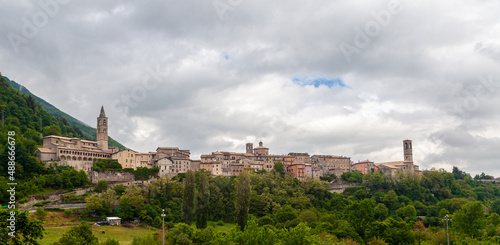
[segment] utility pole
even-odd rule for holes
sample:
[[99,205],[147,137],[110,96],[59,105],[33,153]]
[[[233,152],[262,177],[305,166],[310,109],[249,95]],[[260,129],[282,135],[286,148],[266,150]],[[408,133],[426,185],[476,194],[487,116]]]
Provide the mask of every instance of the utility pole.
[[449,232],[448,225],[448,221],[449,221],[453,220],[449,218],[448,214],[446,214],[444,218],[445,219],[441,219],[445,221],[446,221],[446,225],[447,241],[447,245],[449,245]]
[[2,128],[4,125],[4,116],[5,110],[1,110],[2,116]]
[[164,219],[165,215],[164,211],[166,210],[162,209],[162,213],[161,217],[162,215],[162,221],[163,219],[162,224],[162,233],[163,245],[165,244],[164,229],[165,231],[164,226]]

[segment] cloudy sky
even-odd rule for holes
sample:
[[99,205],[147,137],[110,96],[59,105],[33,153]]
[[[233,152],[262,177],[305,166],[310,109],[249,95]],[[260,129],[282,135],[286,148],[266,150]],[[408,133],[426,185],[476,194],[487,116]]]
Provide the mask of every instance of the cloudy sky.
[[353,161],[368,159],[377,162],[403,160],[402,139],[413,139],[415,163],[426,169],[434,167],[449,170],[455,165],[473,174],[485,172],[499,177],[500,141],[499,113],[500,97],[500,2],[496,1],[371,1],[226,0],[204,1],[72,1],[54,0],[12,1],[2,0],[0,12],[0,71],[57,107],[93,127],[102,104],[110,121],[110,135],[129,148],[143,152],[153,151],[159,146],[175,146],[191,150],[193,158],[215,151],[244,151],[246,142],[258,143],[260,138],[273,154],[301,152],[350,156]]

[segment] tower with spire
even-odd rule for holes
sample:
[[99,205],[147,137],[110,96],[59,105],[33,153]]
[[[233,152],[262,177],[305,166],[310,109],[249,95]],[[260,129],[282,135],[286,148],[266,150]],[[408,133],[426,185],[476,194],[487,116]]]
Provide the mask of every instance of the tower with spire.
[[104,151],[108,151],[108,119],[105,114],[103,106],[102,105],[101,110],[99,116],[97,119],[97,135],[96,139],[98,148],[99,148]]

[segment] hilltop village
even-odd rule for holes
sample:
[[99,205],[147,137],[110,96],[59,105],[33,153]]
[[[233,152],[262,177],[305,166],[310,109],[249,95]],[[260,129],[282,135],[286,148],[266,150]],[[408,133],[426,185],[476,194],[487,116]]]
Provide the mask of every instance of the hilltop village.
[[102,106],[97,122],[97,134],[96,141],[90,141],[77,138],[70,138],[51,135],[43,137],[43,147],[36,149],[36,155],[47,166],[53,163],[60,165],[71,166],[77,170],[84,170],[87,174],[91,174],[93,163],[100,159],[116,159],[122,167],[136,169],[140,167],[152,168],[157,167],[159,171],[159,177],[172,176],[191,170],[195,171],[203,169],[215,176],[237,176],[243,171],[271,171],[277,162],[282,162],[285,171],[292,174],[296,179],[303,179],[307,177],[317,178],[333,174],[339,176],[346,172],[357,171],[367,173],[372,169],[378,170],[393,175],[399,170],[414,172],[420,172],[419,167],[413,163],[412,140],[403,140],[403,161],[375,163],[367,160],[354,163],[350,157],[334,155],[310,155],[306,153],[290,153],[286,155],[278,155],[270,154],[269,148],[260,141],[258,146],[254,147],[253,143],[246,143],[246,152],[234,152],[218,151],[207,154],[201,155],[200,160],[191,160],[190,150],[182,150],[177,147],[159,147],[153,152],[142,153],[129,149],[120,150],[116,147],[108,147],[108,129],[109,121]]

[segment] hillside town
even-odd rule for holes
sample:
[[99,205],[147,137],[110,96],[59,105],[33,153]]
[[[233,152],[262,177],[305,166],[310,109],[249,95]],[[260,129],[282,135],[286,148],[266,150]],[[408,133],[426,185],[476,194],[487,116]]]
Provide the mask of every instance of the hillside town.
[[116,159],[122,167],[135,169],[144,167],[151,168],[158,167],[160,177],[168,176],[172,177],[180,173],[184,173],[190,170],[195,171],[203,169],[215,176],[237,176],[243,171],[249,171],[256,172],[273,170],[276,163],[282,163],[285,171],[291,174],[298,179],[303,179],[307,177],[318,178],[332,175],[339,176],[346,172],[357,171],[368,173],[372,169],[393,175],[400,170],[420,173],[419,166],[413,163],[412,140],[403,140],[403,161],[384,162],[376,163],[368,160],[353,162],[350,157],[340,155],[310,155],[306,152],[291,152],[287,154],[271,154],[269,149],[261,140],[255,148],[253,143],[247,143],[245,152],[216,151],[209,154],[202,154],[199,161],[191,159],[190,150],[184,150],[177,147],[159,147],[153,152],[138,152],[131,149],[120,150],[116,147],[108,147],[108,129],[109,121],[102,106],[97,120],[97,141],[92,141],[51,135],[43,137],[43,147],[36,149],[36,155],[47,166],[54,163],[61,165],[70,166],[78,170],[84,170],[88,175],[92,170],[93,163],[99,159]]

